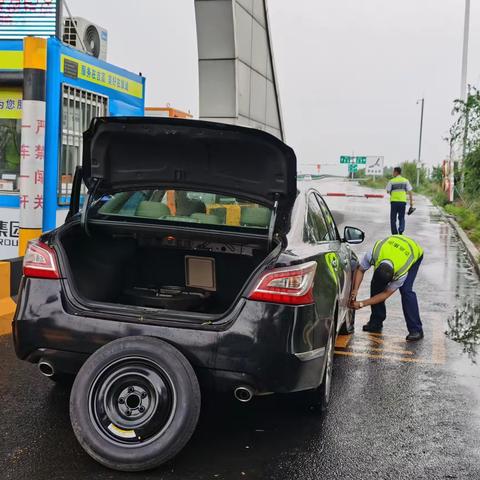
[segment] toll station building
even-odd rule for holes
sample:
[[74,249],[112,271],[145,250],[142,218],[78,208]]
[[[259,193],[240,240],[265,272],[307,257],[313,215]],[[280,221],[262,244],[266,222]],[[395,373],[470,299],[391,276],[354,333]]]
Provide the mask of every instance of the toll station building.
[[[67,211],[72,180],[76,167],[82,163],[82,134],[88,127],[92,118],[99,116],[144,116],[145,78],[106,62],[63,43],[54,35],[46,39],[37,38],[41,43],[32,42],[32,37],[0,40],[0,260],[23,255],[26,242],[40,233],[54,228],[64,221]],[[36,78],[41,78],[43,69],[45,78],[44,113],[35,101],[30,103],[36,107],[27,113],[28,100],[23,98],[24,92],[29,91],[34,95],[30,100],[37,100]],[[30,233],[26,233],[22,243],[20,231],[20,214],[35,221]],[[29,87],[25,82],[34,82]],[[34,77],[34,70],[40,77]],[[25,138],[32,140],[25,143]]]

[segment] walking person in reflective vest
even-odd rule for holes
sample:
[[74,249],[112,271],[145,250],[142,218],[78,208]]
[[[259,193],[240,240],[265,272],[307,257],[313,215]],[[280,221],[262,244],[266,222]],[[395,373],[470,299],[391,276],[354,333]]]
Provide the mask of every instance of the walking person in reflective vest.
[[[415,341],[423,338],[423,329],[416,294],[413,290],[413,285],[423,258],[423,249],[412,239],[404,235],[394,235],[382,240],[377,241],[372,250],[364,255],[355,273],[351,296],[350,306],[356,310],[371,305],[371,314],[369,322],[362,327],[364,331],[375,333],[381,333],[386,314],[385,302],[398,288],[400,291],[403,311],[409,333],[405,340],[410,341]],[[365,273],[371,266],[375,267],[371,285],[371,298],[357,302],[356,297]]]
[[[395,167],[393,173],[393,178],[388,183],[386,189],[390,195],[391,207],[390,218],[392,235],[399,234],[403,234],[405,227],[405,215],[407,199],[407,195],[408,193],[411,211],[413,208],[413,200],[412,187],[408,179],[407,179],[401,175],[402,171],[400,167]],[[397,225],[397,216],[398,218],[398,228]]]

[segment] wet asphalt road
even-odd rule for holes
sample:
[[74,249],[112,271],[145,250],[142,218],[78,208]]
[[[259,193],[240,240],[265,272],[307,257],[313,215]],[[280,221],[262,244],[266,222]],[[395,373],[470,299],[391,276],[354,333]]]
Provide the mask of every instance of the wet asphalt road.
[[[68,414],[69,390],[53,385],[39,374],[34,366],[19,361],[14,357],[11,336],[0,336],[0,479],[11,480],[142,479],[186,480],[217,479],[439,479],[480,479],[480,365],[480,285],[452,229],[425,200],[418,199],[417,212],[408,219],[407,232],[424,246],[426,255],[416,283],[426,338],[418,344],[405,344],[406,331],[397,294],[388,303],[388,316],[382,336],[365,334],[360,327],[368,319],[368,311],[361,310],[357,316],[357,333],[338,340],[331,408],[325,417],[299,409],[289,397],[263,397],[247,405],[240,405],[228,397],[209,396],[203,399],[203,409],[199,425],[193,439],[175,460],[155,471],[137,474],[124,474],[107,470],[92,461],[76,442],[70,426]],[[339,198],[327,197],[339,223],[363,227],[368,235],[366,243],[355,248],[360,254],[377,239],[388,235],[388,204],[385,199]],[[356,185],[338,181],[320,182],[320,192],[342,191],[357,194],[367,191]],[[367,284],[358,297],[367,297]]]

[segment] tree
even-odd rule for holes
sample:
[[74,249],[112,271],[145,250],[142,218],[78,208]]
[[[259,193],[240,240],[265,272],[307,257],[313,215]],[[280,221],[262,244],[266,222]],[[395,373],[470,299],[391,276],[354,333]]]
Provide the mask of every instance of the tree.
[[459,181],[463,184],[460,177],[463,176],[465,193],[474,199],[478,197],[478,193],[480,185],[480,92],[477,88],[471,88],[466,101],[458,99],[454,101],[453,113],[459,116],[450,129],[450,140],[451,151],[457,146],[462,145],[463,168],[455,171],[455,182]]
[[453,145],[464,142],[466,155],[480,145],[480,91],[473,87],[466,101],[459,99],[455,99],[452,114],[459,116],[450,129],[450,143]]
[[465,171],[465,191],[470,197],[478,199],[480,188],[480,144],[477,144],[476,148],[475,148],[466,156],[465,161],[464,167]]
[[432,171],[431,178],[433,182],[441,185],[443,180],[443,174],[442,167],[438,166],[434,166],[432,169]]
[[[413,186],[417,185],[416,184],[417,174],[417,162],[410,162],[406,161],[401,165],[402,171],[402,176],[408,179]],[[421,167],[419,173],[419,184],[425,184],[427,180],[426,169],[423,167]]]

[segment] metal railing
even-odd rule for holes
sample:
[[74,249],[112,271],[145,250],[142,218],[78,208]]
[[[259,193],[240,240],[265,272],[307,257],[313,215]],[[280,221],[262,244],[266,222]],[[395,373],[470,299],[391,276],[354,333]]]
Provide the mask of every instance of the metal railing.
[[75,168],[82,163],[83,145],[83,133],[88,127],[93,118],[101,116],[106,116],[108,113],[108,97],[86,90],[73,87],[67,84],[62,84],[61,139],[61,144],[58,183],[58,205],[68,205]]

